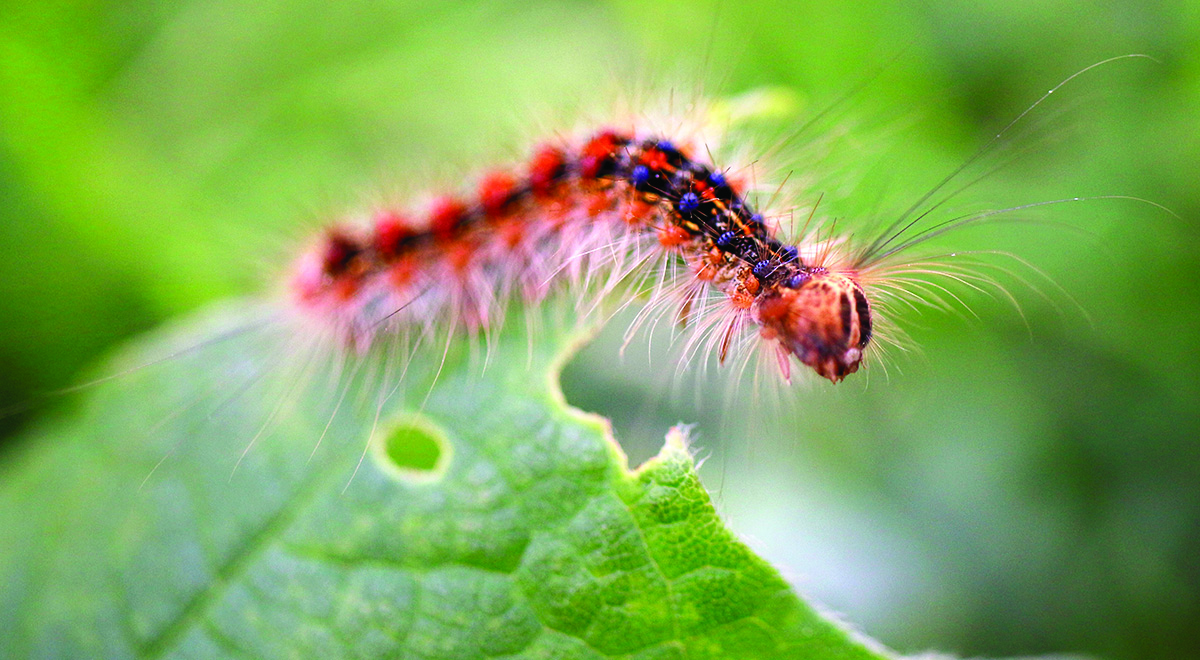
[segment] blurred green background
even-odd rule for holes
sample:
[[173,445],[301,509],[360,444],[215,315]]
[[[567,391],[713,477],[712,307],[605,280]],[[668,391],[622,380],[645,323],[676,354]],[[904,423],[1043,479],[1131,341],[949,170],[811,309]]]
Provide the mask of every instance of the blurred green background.
[[[709,87],[731,94],[766,86],[789,89],[807,114],[832,106],[838,110],[818,128],[845,131],[838,152],[805,184],[831,216],[892,218],[1054,84],[1088,64],[1130,52],[1156,57],[1110,64],[1075,82],[1024,122],[1052,138],[1010,143],[1033,153],[955,199],[969,206],[1010,205],[1062,197],[1120,194],[1155,200],[1181,217],[1129,202],[1074,203],[1040,215],[1046,223],[997,225],[946,236],[942,246],[1007,249],[1028,259],[1069,294],[1015,288],[1022,314],[1002,300],[971,297],[978,318],[924,313],[903,324],[921,350],[837,387],[807,384],[758,398],[725,374],[676,384],[698,397],[666,395],[636,350],[618,365],[619,322],[569,367],[565,387],[572,402],[610,415],[634,462],[654,453],[667,424],[693,421],[705,479],[730,524],[806,593],[895,649],[993,656],[1073,651],[1120,659],[1200,657],[1200,236],[1196,174],[1200,167],[1200,5],[1168,2],[806,2],[518,2],[454,3],[266,1],[257,2],[119,2],[0,4],[0,405],[8,438],[30,418],[29,397],[70,383],[73,375],[120,339],[220,297],[267,290],[298,240],[328,216],[398,191],[419,190],[536,138],[541,112],[570,109],[631,70],[662,80],[710,75]],[[871,84],[841,105],[836,100],[867,79]]]

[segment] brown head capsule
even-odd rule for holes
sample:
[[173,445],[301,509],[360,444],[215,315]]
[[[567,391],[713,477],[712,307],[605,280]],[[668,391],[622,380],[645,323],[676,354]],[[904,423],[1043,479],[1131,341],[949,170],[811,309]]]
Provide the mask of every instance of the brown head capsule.
[[751,311],[753,318],[761,325],[763,337],[779,341],[781,346],[803,363],[811,367],[820,375],[835,383],[858,370],[865,349],[870,340],[872,323],[870,306],[861,287],[849,276],[822,270],[793,277],[766,290],[758,297]]

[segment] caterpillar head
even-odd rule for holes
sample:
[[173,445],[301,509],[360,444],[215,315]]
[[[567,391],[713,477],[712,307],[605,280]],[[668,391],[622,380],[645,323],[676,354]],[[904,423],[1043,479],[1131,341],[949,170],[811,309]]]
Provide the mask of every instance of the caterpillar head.
[[752,317],[760,326],[764,338],[778,341],[780,346],[802,363],[811,367],[821,376],[835,383],[858,370],[865,349],[871,339],[872,323],[870,306],[860,285],[849,276],[820,269],[815,269],[765,290],[757,299],[751,310]]

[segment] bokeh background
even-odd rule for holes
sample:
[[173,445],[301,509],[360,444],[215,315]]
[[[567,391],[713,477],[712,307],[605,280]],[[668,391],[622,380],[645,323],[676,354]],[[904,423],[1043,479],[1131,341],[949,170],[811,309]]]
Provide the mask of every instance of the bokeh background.
[[1090,63],[1132,52],[1156,57],[1108,64],[1073,83],[1025,121],[1004,145],[1029,154],[952,200],[969,208],[1109,193],[1147,198],[1174,211],[1120,201],[1063,205],[1027,224],[999,224],[945,237],[941,244],[1010,250],[1029,260],[1065,291],[1013,289],[1022,309],[981,295],[971,298],[973,313],[916,315],[904,326],[920,349],[837,387],[814,383],[755,397],[750,382],[712,373],[707,379],[663,382],[636,351],[618,364],[619,322],[570,365],[564,386],[573,403],[610,415],[634,463],[654,453],[667,424],[693,421],[705,479],[730,524],[807,594],[894,649],[991,656],[1077,652],[1115,659],[1200,657],[1200,194],[1200,5],[1181,2],[766,2],[353,2],[196,0],[53,3],[12,0],[0,6],[0,403],[1,455],[40,406],[25,405],[38,393],[61,387],[119,340],[222,297],[265,291],[295,240],[332,213],[394,191],[433,185],[536,137],[541,113],[568,112],[624,76],[705,78],[705,86],[729,95],[763,87],[786,92],[800,117],[836,107],[817,129],[839,132],[838,147],[805,184],[831,217],[894,217],[1054,84]]

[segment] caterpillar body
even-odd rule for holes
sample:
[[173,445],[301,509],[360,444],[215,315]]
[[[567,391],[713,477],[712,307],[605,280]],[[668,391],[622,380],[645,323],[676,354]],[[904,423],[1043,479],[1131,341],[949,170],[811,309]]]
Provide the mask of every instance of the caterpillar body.
[[752,327],[773,347],[781,373],[788,378],[792,357],[834,383],[857,371],[872,337],[873,305],[853,261],[830,244],[782,240],[777,219],[754,208],[742,173],[723,168],[700,156],[705,145],[680,142],[657,133],[604,129],[575,144],[546,144],[536,151],[522,173],[497,172],[484,176],[470,202],[444,196],[433,202],[419,221],[392,209],[376,212],[370,231],[333,228],[303,260],[293,283],[300,306],[332,321],[353,342],[371,341],[372,329],[385,320],[400,324],[436,321],[465,330],[487,329],[512,292],[533,303],[545,296],[556,280],[593,281],[603,271],[602,295],[626,279],[654,282],[654,295],[676,300],[678,321],[686,325],[699,307],[715,312],[704,300],[715,295],[720,312],[696,322],[724,364],[736,337]]
[[[1059,89],[1084,73],[1116,60],[1147,57],[1133,53],[1097,62],[1060,81],[1002,129],[984,147],[866,241],[814,222],[815,203],[799,231],[782,231],[793,210],[773,208],[779,189],[760,207],[755,164],[735,167],[713,158],[715,127],[675,117],[655,124],[643,117],[541,144],[523,167],[486,174],[469,197],[438,197],[418,214],[386,207],[373,214],[366,227],[334,227],[301,260],[292,278],[293,297],[307,316],[315,316],[352,345],[368,346],[385,326],[426,335],[437,329],[473,333],[497,327],[511,299],[535,305],[561,284],[576,285],[582,311],[623,285],[631,301],[644,291],[649,299],[633,325],[673,312],[678,323],[693,330],[684,354],[693,355],[702,347],[724,364],[734,350],[754,355],[754,343],[788,382],[793,359],[835,384],[859,370],[866,357],[882,343],[899,343],[891,308],[925,305],[950,309],[963,303],[951,286],[994,291],[1016,302],[991,273],[1007,274],[1029,286],[1027,279],[963,251],[913,258],[909,249],[956,228],[1057,204],[1100,199],[1125,199],[1162,207],[1142,199],[1118,195],[1064,198],[935,218],[930,215],[987,174],[935,199],[945,187],[999,146],[1010,130]],[[1019,256],[993,251],[1037,272]],[[700,118],[703,102],[688,106]]]

